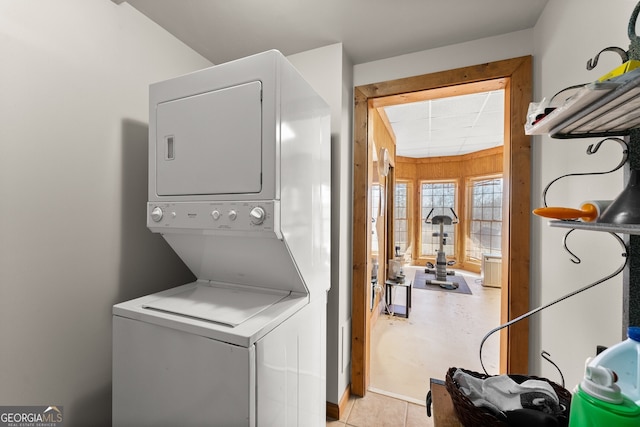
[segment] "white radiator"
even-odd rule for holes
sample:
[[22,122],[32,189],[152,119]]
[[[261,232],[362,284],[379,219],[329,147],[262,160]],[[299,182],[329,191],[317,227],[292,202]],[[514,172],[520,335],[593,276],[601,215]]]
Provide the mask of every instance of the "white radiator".
[[498,287],[502,287],[502,260],[501,255],[483,254],[482,258],[481,271],[483,281],[482,282],[483,286]]

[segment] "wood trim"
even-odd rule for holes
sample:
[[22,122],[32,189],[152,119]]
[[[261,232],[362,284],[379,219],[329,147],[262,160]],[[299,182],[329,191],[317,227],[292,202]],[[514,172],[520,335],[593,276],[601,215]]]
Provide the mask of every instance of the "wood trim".
[[[370,101],[372,108],[378,108],[405,103],[425,101],[447,97],[458,96],[504,89],[507,83],[507,79],[493,79],[457,85],[453,87],[449,86],[429,89],[374,98]],[[404,79],[394,81],[400,83]],[[388,84],[394,82],[384,82]]]
[[[508,301],[503,306],[502,323],[515,318],[529,311],[530,241],[530,199],[531,155],[530,139],[523,131],[532,94],[532,57],[524,57],[520,64],[513,64],[509,85],[506,91],[510,99],[505,112],[505,136],[512,142],[505,146],[505,180],[509,199],[505,204],[510,210],[505,217],[509,220],[509,235],[502,238],[509,239],[506,243],[508,262],[503,264],[503,289],[507,289],[506,297]],[[501,359],[507,362],[500,365],[505,373],[528,373],[529,330],[528,321],[521,321],[505,330],[508,337],[503,341],[507,348],[501,351]]]
[[357,89],[367,98],[379,98],[427,90],[449,88],[447,91],[438,92],[439,97],[444,97],[477,92],[466,89],[474,88],[474,85],[467,85],[491,80],[506,81],[501,79],[509,78],[514,70],[531,56],[517,58],[482,64],[412,77],[404,78],[366,85],[358,86]]
[[[506,99],[505,118],[505,135],[509,142],[505,146],[504,167],[506,195],[504,220],[508,220],[509,232],[505,234],[505,252],[509,262],[503,264],[503,305],[502,320],[511,319],[526,312],[529,306],[529,232],[530,158],[530,142],[523,129],[532,90],[532,56],[526,56],[408,78],[354,87],[354,104],[353,237],[353,267],[351,392],[358,396],[365,396],[369,381],[370,319],[367,302],[367,249],[370,243],[366,225],[368,201],[367,181],[368,117],[368,103],[380,98],[436,89],[441,96],[449,96],[453,93],[474,88],[466,85],[493,81],[504,85]],[[512,373],[528,371],[528,324],[522,321],[503,333],[501,353],[501,371]]]
[[351,357],[352,363],[351,392],[359,396],[364,396],[368,386],[369,348],[370,329],[369,325],[367,287],[370,280],[367,276],[368,249],[370,245],[370,238],[367,221],[369,208],[368,191],[368,144],[367,139],[368,131],[368,107],[367,96],[357,86],[354,90],[354,116],[361,119],[354,122],[353,177],[353,248],[352,311],[352,328],[352,351]]
[[345,413],[348,402],[351,394],[350,391],[350,386],[348,386],[344,392],[338,404],[330,402],[326,402],[326,416],[334,419],[339,420]]

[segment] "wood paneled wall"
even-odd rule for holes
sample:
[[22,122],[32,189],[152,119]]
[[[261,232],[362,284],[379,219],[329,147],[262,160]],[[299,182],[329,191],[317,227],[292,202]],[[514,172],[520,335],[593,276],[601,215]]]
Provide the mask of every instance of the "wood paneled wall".
[[503,170],[503,146],[459,156],[422,158],[396,157],[395,179],[410,182],[412,191],[409,203],[411,207],[410,226],[413,264],[424,265],[428,259],[433,261],[434,257],[420,257],[420,237],[421,223],[424,219],[421,214],[420,197],[421,181],[436,181],[440,180],[453,181],[457,183],[457,197],[455,209],[460,221],[456,226],[456,267],[480,273],[480,264],[475,262],[465,262],[466,242],[465,237],[468,231],[469,223],[466,219],[467,203],[468,197],[466,183],[469,179],[482,176],[502,174]]
[[[388,226],[393,217],[393,205],[387,197],[390,196],[389,185],[393,181],[392,177],[394,172],[396,147],[395,146],[395,137],[391,128],[385,118],[374,108],[370,108],[370,126],[374,144],[369,144],[369,163],[371,172],[368,185],[370,193],[373,184],[380,184],[384,189],[385,200],[383,202],[384,209],[380,211],[380,215],[376,218],[378,242],[378,283],[384,284],[387,276],[387,262],[390,242],[393,242],[393,228]],[[388,149],[391,171],[386,177],[379,174],[379,165],[382,149]],[[377,293],[374,300],[372,317],[374,323],[379,313],[378,308],[381,295]],[[368,264],[369,278],[372,267],[372,257],[369,253]],[[369,212],[371,212],[371,197],[369,197]],[[370,220],[368,234],[372,235],[370,228],[372,224]],[[375,144],[376,155],[372,152]]]

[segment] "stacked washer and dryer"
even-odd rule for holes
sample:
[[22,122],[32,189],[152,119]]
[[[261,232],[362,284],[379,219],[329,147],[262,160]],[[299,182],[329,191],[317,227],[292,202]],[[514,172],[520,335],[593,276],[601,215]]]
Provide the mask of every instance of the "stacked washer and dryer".
[[269,51],[150,85],[148,228],[162,236],[196,276],[197,281],[113,306],[113,426],[325,426],[326,303],[330,280],[330,122],[328,106],[279,51]]

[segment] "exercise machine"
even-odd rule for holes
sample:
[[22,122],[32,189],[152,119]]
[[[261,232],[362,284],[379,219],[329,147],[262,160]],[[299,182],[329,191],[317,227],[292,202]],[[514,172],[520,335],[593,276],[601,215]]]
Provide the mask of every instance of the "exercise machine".
[[427,280],[426,284],[436,284],[446,289],[456,289],[458,284],[447,280],[447,275],[455,275],[455,271],[447,270],[447,266],[451,266],[455,264],[455,260],[447,261],[444,247],[448,234],[444,232],[444,226],[458,224],[458,218],[453,208],[449,208],[451,212],[452,216],[444,215],[431,216],[434,210],[433,207],[425,219],[425,223],[429,223],[435,225],[439,225],[439,231],[431,235],[439,239],[439,248],[437,252],[435,267],[432,262],[427,262],[427,267],[424,272],[430,274],[435,274],[435,280]]

